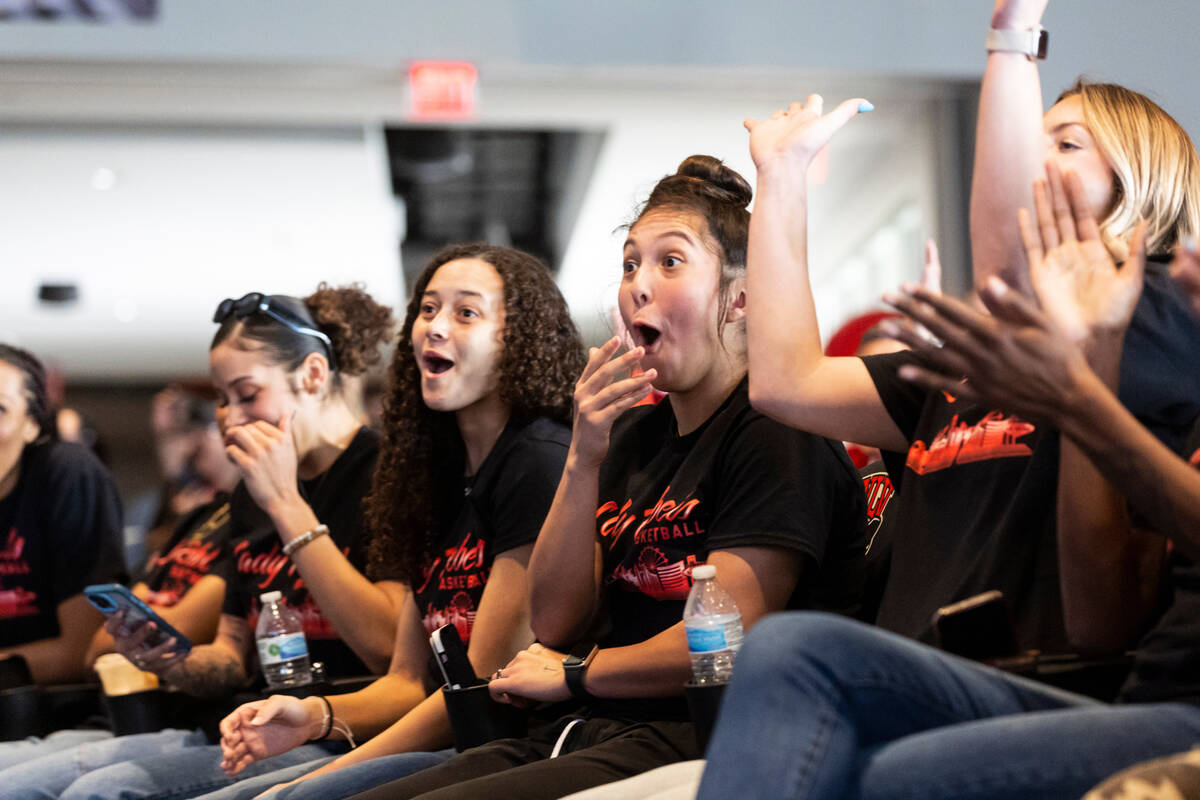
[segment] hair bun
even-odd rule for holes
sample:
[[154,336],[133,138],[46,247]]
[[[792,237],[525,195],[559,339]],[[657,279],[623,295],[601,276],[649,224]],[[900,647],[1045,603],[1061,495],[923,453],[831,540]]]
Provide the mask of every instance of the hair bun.
[[739,173],[725,165],[722,160],[708,155],[692,155],[683,161],[676,170],[676,175],[697,179],[707,184],[713,196],[743,208],[749,204],[753,195],[752,187]]
[[391,309],[378,303],[358,284],[333,288],[323,282],[313,294],[305,298],[303,302],[320,330],[330,337],[341,371],[349,375],[362,374],[381,359],[380,346],[390,337],[392,326]]

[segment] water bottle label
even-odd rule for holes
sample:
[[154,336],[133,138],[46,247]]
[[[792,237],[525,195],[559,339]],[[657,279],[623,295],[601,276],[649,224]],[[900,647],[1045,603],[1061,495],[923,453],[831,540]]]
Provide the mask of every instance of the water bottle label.
[[708,629],[685,627],[689,650],[693,652],[708,652],[725,650],[727,646],[724,626],[718,628]]
[[257,645],[261,664],[265,666],[292,660],[299,657],[306,657],[308,653],[304,633],[291,633],[258,640]]

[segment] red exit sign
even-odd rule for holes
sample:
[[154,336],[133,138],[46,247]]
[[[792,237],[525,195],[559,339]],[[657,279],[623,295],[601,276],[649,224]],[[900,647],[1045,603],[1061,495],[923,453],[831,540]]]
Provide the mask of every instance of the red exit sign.
[[412,63],[409,69],[410,97],[410,113],[412,117],[459,118],[470,117],[474,114],[478,76],[476,67],[468,62],[436,61],[421,61]]

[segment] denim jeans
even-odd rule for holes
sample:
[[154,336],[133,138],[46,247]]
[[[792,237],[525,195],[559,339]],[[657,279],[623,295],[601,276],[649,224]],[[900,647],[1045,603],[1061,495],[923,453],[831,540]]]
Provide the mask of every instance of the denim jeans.
[[155,757],[189,747],[207,745],[207,740],[202,731],[168,729],[154,733],[112,737],[86,743],[34,759],[23,764],[0,771],[0,782],[5,800],[53,800],[78,779],[95,770],[133,758]]
[[20,740],[0,742],[0,772],[13,766],[23,764],[38,758],[94,741],[107,740],[113,737],[112,731],[98,729],[90,730],[82,730],[64,729],[50,734],[45,737],[30,737]]
[[252,764],[234,777],[227,776],[220,767],[222,755],[220,745],[205,744],[182,748],[155,756],[128,759],[90,772],[72,783],[61,795],[61,800],[184,800],[285,768],[303,765],[344,752],[348,746],[343,742],[328,742],[302,745],[278,756]]
[[947,798],[985,800],[1078,797],[1111,773],[1140,761],[1185,749],[1200,741],[1200,708],[1185,704],[1108,705],[994,670],[877,629],[830,615],[799,611],[763,619],[746,638],[707,753],[708,761],[698,797],[702,800],[717,798]]
[[[397,754],[374,758],[286,788],[271,796],[271,800],[338,800],[440,763],[455,754],[453,750]],[[249,800],[278,783],[288,782],[319,768],[333,759],[329,758],[298,766],[267,773],[202,796],[197,800]]]

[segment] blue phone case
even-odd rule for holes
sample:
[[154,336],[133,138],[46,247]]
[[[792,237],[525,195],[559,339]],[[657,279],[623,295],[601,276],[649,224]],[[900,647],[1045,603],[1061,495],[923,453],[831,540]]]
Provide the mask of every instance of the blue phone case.
[[157,633],[153,640],[148,640],[148,644],[153,646],[174,636],[176,644],[172,651],[181,655],[189,652],[192,647],[190,640],[171,625],[126,587],[119,584],[90,585],[83,590],[83,594],[90,603],[107,616],[119,610],[126,610],[128,618],[135,621],[153,621],[157,627]]

